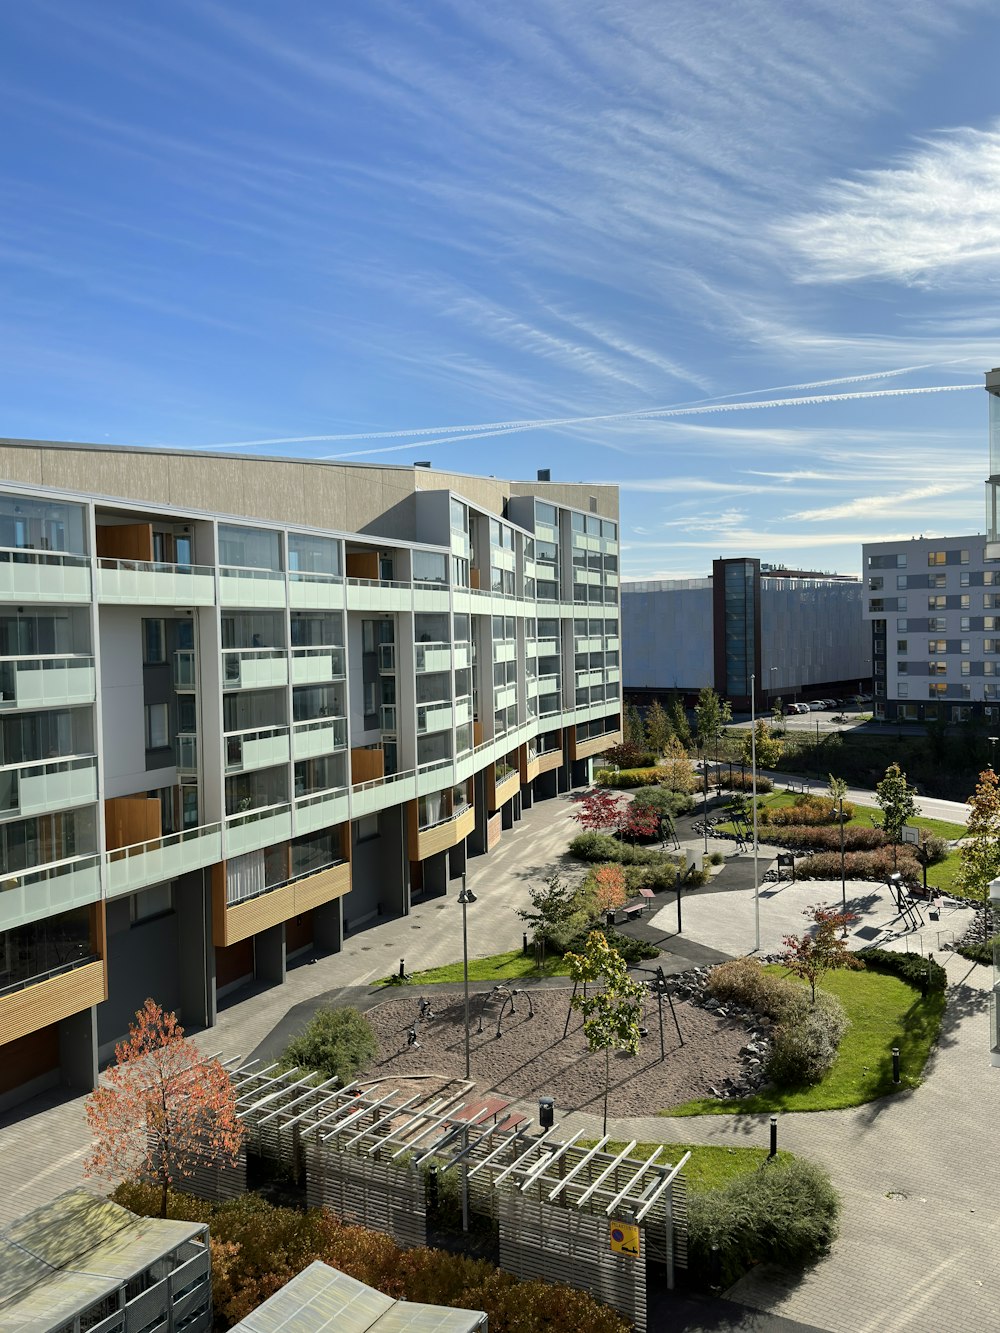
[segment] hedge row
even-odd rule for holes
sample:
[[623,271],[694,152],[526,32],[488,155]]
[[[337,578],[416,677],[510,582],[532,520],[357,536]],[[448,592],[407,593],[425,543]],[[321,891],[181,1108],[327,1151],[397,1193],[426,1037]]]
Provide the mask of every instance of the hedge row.
[[[792,850],[839,851],[841,846],[841,831],[840,826],[796,825],[785,826],[777,830],[773,838],[768,838],[765,831],[761,833],[761,838]],[[891,844],[883,830],[862,827],[844,827],[843,832],[843,845],[847,851],[873,851]]]
[[925,994],[931,991],[944,991],[947,984],[946,969],[931,958],[912,953],[869,948],[861,951],[859,955],[868,970],[897,976]]
[[[829,798],[799,797],[791,807],[772,808],[765,805],[759,808],[758,818],[759,824],[774,826],[821,826],[833,824],[838,825],[839,806],[835,806]],[[845,823],[854,817],[855,807],[846,801],[843,808]]]
[[[847,852],[844,858],[844,870],[846,878],[854,880],[887,880],[890,875],[897,871],[908,881],[919,883],[921,876],[920,866],[905,847],[899,848],[895,865],[891,847],[884,847],[874,851],[857,851]],[[795,875],[797,879],[839,879],[841,874],[841,857],[839,852],[818,852],[795,863]]]
[[[730,776],[721,778],[721,785],[724,789],[736,791],[753,792],[753,779],[751,773],[735,772]],[[773,780],[758,771],[756,783],[757,795],[771,793],[774,789]]]
[[[345,1224],[323,1209],[298,1210],[275,1207],[253,1193],[216,1205],[173,1191],[168,1198],[168,1217],[209,1223],[215,1319],[222,1328],[231,1328],[315,1259],[323,1261],[394,1298],[485,1311],[492,1333],[626,1333],[627,1325],[619,1316],[584,1292],[536,1281],[521,1282],[487,1262],[424,1247],[402,1251],[390,1237],[363,1227]],[[145,1217],[159,1215],[159,1191],[155,1187],[127,1181],[111,1194],[114,1201]]]
[[611,835],[595,832],[584,832],[573,838],[569,846],[570,854],[578,859],[592,863],[615,863],[627,865],[660,865],[669,861],[667,854],[661,851],[621,842]]
[[616,789],[629,789],[659,784],[664,776],[664,768],[654,767],[636,767],[638,768],[616,770],[601,768],[596,771],[594,780],[597,785]]

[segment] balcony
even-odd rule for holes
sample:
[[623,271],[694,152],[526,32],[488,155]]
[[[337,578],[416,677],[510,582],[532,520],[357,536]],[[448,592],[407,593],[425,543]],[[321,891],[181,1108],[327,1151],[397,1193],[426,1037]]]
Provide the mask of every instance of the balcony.
[[80,758],[51,760],[43,763],[0,769],[0,815],[18,814],[24,817],[48,813],[97,801],[97,762],[94,756]]
[[459,670],[468,668],[472,662],[472,648],[470,642],[456,642],[453,646],[454,669]]
[[415,672],[421,673],[450,672],[452,667],[452,649],[450,643],[430,643],[426,642],[415,644]]
[[97,563],[97,599],[102,603],[183,606],[212,606],[215,602],[215,571],[210,567],[101,557]]
[[177,733],[175,751],[178,774],[190,775],[197,774],[198,768],[197,741],[197,733]]
[[16,548],[0,548],[0,602],[40,602],[44,603],[87,602],[91,601],[91,561],[85,556]]
[[517,654],[517,647],[516,642],[502,640],[494,643],[493,648],[493,659],[494,663],[509,662],[516,660]]
[[454,708],[455,722],[455,726],[461,726],[472,721],[473,717],[473,710],[472,701],[469,696],[463,696],[456,700]]
[[351,892],[351,863],[346,859],[335,862],[319,871],[310,871],[284,883],[266,889],[252,897],[228,902],[225,882],[213,885],[213,936],[217,945],[227,946]]
[[348,577],[346,584],[347,606],[348,610],[393,611],[413,609],[413,591],[410,582]]
[[289,575],[289,605],[294,609],[338,610],[344,606],[345,596],[343,579],[338,575],[334,575],[301,571],[291,571]]
[[350,800],[347,788],[317,793],[297,799],[294,804],[294,832],[296,836],[323,830],[337,824],[345,822],[350,819]]
[[433,825],[417,828],[417,802],[408,805],[408,823],[410,859],[420,861],[459,844],[475,829],[475,809],[470,805]]
[[223,671],[223,688],[227,690],[281,687],[288,684],[288,659],[285,650],[280,648],[226,649],[222,652]]
[[284,608],[286,604],[286,587],[284,575],[281,571],[230,566],[222,566],[220,570],[219,595],[220,605],[227,608]]
[[485,792],[488,811],[495,812],[520,790],[521,780],[519,769],[504,761],[498,761],[486,770],[485,779]]
[[226,773],[247,772],[289,763],[290,758],[289,728],[282,726],[227,734],[225,738]]
[[345,657],[344,648],[339,646],[325,646],[293,649],[291,655],[291,679],[293,685],[318,684],[345,678]]
[[225,829],[225,856],[229,858],[289,840],[292,834],[292,817],[290,804],[283,804],[239,813],[227,819]]
[[498,710],[513,706],[517,701],[517,689],[516,684],[509,684],[494,690],[494,710]]
[[135,892],[149,885],[169,880],[182,874],[214,864],[222,859],[222,823],[214,823],[113,850],[106,854],[106,897],[111,898]]
[[0,1044],[8,1043],[103,1002],[107,997],[105,964],[96,955],[90,954],[66,964],[62,967],[0,991]]
[[291,752],[293,759],[298,760],[323,756],[345,748],[347,744],[347,719],[343,717],[330,717],[294,724],[291,730],[292,742]]
[[417,721],[416,730],[419,735],[448,730],[454,725],[454,710],[450,702],[442,702],[418,706],[416,712]]
[[87,856],[39,868],[6,873],[0,880],[0,929],[8,929],[73,908],[97,902],[101,896],[100,857]]
[[543,637],[535,640],[535,647],[537,655],[542,657],[549,656],[559,656],[560,652],[560,641],[558,637]]
[[56,707],[94,703],[96,696],[96,681],[93,656],[74,656],[70,657],[13,657],[0,659],[0,709]]

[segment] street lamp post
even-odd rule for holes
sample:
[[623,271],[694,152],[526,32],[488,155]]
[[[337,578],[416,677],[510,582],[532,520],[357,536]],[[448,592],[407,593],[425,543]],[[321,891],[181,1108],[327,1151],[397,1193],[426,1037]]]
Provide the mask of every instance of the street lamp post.
[[462,888],[457,900],[462,907],[464,998],[465,1054],[465,1076],[468,1082],[471,1078],[470,1045],[470,1014],[467,915],[467,906],[476,902],[477,898],[472,891],[466,887],[466,873],[462,873]]
[[758,833],[757,794],[756,735],[755,690],[755,672],[750,676],[751,688],[750,694],[751,708],[751,751],[752,785],[753,837],[754,892],[755,951],[759,953],[760,949],[759,884],[758,865]]
[[[842,912],[846,917],[846,886],[845,863],[845,845],[843,799],[842,793],[839,798],[840,843],[842,890]],[[845,922],[844,929],[844,935],[846,936],[847,928]]]

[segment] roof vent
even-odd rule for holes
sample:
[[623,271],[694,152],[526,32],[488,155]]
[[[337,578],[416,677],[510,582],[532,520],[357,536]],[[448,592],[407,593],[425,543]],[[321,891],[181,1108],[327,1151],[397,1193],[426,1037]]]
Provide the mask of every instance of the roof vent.
[[537,480],[540,482],[551,482],[551,471],[548,467],[543,469],[538,469],[537,474]]
[[424,461],[418,461],[414,462],[413,466],[423,468],[431,468],[432,464],[430,460]]

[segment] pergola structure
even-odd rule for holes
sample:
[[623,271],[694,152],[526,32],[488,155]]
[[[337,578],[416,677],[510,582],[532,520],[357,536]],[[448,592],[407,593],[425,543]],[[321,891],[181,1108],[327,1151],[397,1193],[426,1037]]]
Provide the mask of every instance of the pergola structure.
[[501,1098],[476,1096],[466,1081],[410,1078],[402,1089],[392,1082],[338,1087],[334,1081],[316,1084],[314,1075],[251,1063],[230,1069],[240,1115],[247,1126],[247,1150],[281,1163],[297,1177],[305,1172],[309,1205],[327,1207],[343,1218],[392,1234],[404,1247],[426,1243],[427,1171],[460,1171],[467,1196],[499,1225],[501,1266],[521,1277],[538,1277],[586,1288],[627,1316],[640,1331],[645,1327],[646,1258],[662,1263],[672,1288],[676,1266],[687,1266],[685,1154],[676,1164],[663,1160],[661,1147],[645,1160],[633,1158],[634,1140],[619,1152],[607,1152],[608,1135],[590,1147],[581,1144],[582,1132],[567,1137],[556,1124],[542,1132]]

